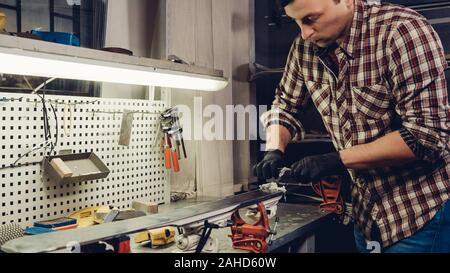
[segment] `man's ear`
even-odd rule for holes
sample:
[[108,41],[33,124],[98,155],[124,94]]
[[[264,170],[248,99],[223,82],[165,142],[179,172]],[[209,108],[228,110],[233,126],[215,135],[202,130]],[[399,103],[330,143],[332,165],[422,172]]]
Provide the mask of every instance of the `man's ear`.
[[293,3],[292,3],[288,4],[288,5],[284,7],[285,14],[291,18],[294,19],[294,14]]

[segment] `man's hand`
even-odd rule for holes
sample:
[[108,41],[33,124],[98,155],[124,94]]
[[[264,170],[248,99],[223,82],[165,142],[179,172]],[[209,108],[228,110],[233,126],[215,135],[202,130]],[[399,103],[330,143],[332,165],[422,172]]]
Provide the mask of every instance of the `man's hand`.
[[307,157],[291,165],[292,174],[296,180],[302,183],[306,183],[315,182],[332,175],[340,175],[345,173],[346,169],[341,160],[339,153],[336,152],[327,154],[312,156]]
[[273,178],[278,178],[280,169],[284,166],[285,162],[284,157],[284,153],[279,150],[272,150],[266,152],[264,157],[262,161],[257,164],[253,167],[253,174],[259,178],[257,179],[263,180],[267,180]]

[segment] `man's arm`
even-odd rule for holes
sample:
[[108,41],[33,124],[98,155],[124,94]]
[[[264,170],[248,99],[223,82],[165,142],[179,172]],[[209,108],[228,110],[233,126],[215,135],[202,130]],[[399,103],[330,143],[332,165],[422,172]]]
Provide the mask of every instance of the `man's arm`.
[[284,152],[289,142],[294,138],[300,140],[304,134],[304,130],[302,124],[298,121],[297,114],[304,108],[307,103],[309,98],[309,94],[304,84],[299,62],[301,50],[299,48],[301,40],[299,36],[293,43],[291,47],[283,76],[279,85],[276,91],[275,98],[272,105],[272,109],[264,114],[261,118],[263,125],[266,129],[266,152],[262,161],[261,161],[253,167],[253,173],[261,180],[265,180],[278,177],[280,169],[285,166],[284,156]]
[[366,144],[355,146],[345,150],[340,151],[340,156],[345,168],[358,170],[363,169],[370,169],[388,166],[399,166],[417,160],[415,155],[407,145],[398,131],[396,131],[376,140],[376,141]]
[[272,105],[272,109],[262,115],[261,120],[263,125],[266,129],[267,143],[266,145],[267,149],[278,149],[283,151],[291,139],[301,140],[304,134],[304,130],[302,125],[298,120],[297,116],[302,109],[305,108],[309,98],[309,94],[304,84],[303,78],[300,70],[299,63],[300,56],[299,47],[301,40],[299,36],[294,41],[291,47],[286,64],[285,70],[282,78],[275,92],[275,98]]
[[[447,66],[443,48],[438,35],[428,22],[421,17],[416,20],[408,20],[403,22],[395,28],[396,30],[389,41],[387,49],[387,64],[396,112],[402,120],[401,137],[417,158],[430,163],[434,163],[445,157],[449,151],[449,126],[450,122],[448,112],[449,108],[445,75],[444,71]],[[389,147],[394,150],[400,147]]]
[[299,181],[305,183],[313,181],[317,181],[326,177],[334,175],[340,175],[346,172],[347,169],[361,170],[362,169],[372,169],[380,167],[389,166],[402,165],[409,162],[415,161],[416,157],[409,146],[405,141],[400,131],[389,134],[371,143],[356,146],[342,151],[325,154],[306,157],[291,166],[293,177]]
[[[392,42],[389,48],[389,69],[391,74],[397,114],[402,118],[404,128],[400,131],[391,133],[371,143],[357,146],[341,151],[340,156],[343,163],[348,169],[368,169],[387,166],[396,166],[405,164],[419,159],[431,162],[438,160],[445,151],[445,140],[448,136],[448,117],[446,107],[447,103],[446,88],[444,75],[445,61],[441,44],[435,31],[425,22],[419,20],[405,22],[397,28],[397,32],[392,38]],[[426,58],[418,65],[414,60]]]
[[403,121],[403,128],[399,131],[391,133],[371,143],[357,146],[340,152],[340,156],[343,163],[348,169],[367,169],[379,167],[402,165],[419,159],[431,162],[438,160],[445,152],[448,135],[448,116],[447,112],[448,106],[444,71],[446,64],[442,47],[437,34],[427,22],[419,19],[405,22],[397,27],[397,31],[391,40],[387,55],[389,60],[388,64],[391,75],[394,97],[396,104],[396,111]]
[[279,150],[283,152],[284,153],[286,148],[290,141],[291,141],[292,137],[288,129],[285,127],[281,125],[272,125],[267,128],[266,137],[266,150]]

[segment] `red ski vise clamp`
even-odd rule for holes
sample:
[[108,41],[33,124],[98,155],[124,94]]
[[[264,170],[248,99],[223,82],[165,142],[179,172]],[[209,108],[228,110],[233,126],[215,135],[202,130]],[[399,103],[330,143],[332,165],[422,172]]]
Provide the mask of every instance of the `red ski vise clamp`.
[[342,183],[340,177],[330,177],[325,181],[321,181],[317,183],[313,183],[313,190],[323,199],[323,203],[321,203],[319,207],[320,207],[321,211],[326,212],[335,213],[339,215],[343,214],[345,210],[345,206],[342,198],[340,193],[341,191],[341,185]]
[[254,224],[248,224],[242,219],[238,210],[234,212],[231,218],[233,224],[231,227],[232,234],[228,236],[232,239],[233,247],[236,249],[240,249],[250,251],[254,253],[265,253],[267,250],[269,244],[270,246],[271,240],[267,243],[267,238],[271,235],[275,235],[277,230],[271,231],[269,223],[269,218],[267,214],[265,205],[262,202],[257,205],[257,209],[259,213],[260,217],[258,221]]

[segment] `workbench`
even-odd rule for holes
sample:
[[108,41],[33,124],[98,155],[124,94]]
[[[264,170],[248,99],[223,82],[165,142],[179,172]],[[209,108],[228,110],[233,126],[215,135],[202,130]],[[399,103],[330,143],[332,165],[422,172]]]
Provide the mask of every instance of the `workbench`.
[[[293,252],[308,253],[315,252],[315,233],[318,228],[331,223],[333,215],[320,212],[317,203],[292,204],[284,203],[279,203],[277,214],[279,218],[277,233],[274,237],[272,243],[268,248],[268,252]],[[224,228],[212,231],[211,236],[219,240],[219,253],[247,253],[247,251],[239,250],[232,247],[231,239],[227,236],[231,234],[230,228]],[[132,235],[131,244],[132,253],[171,253],[177,250],[176,243],[160,248],[151,248],[149,243],[136,244]],[[197,198],[164,205],[160,206],[159,211],[160,214],[181,207],[189,206],[217,200],[213,198]],[[269,220],[273,229],[275,217]],[[240,213],[243,217],[244,212]]]

